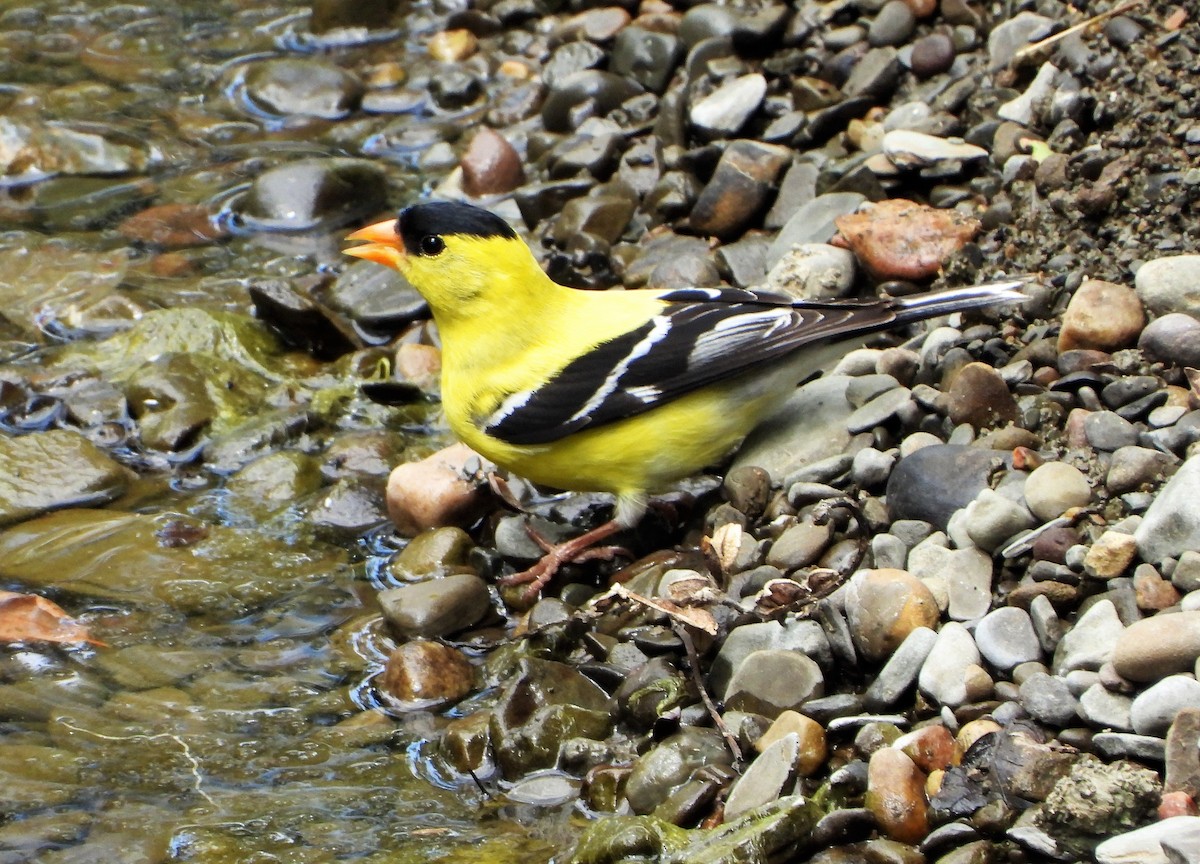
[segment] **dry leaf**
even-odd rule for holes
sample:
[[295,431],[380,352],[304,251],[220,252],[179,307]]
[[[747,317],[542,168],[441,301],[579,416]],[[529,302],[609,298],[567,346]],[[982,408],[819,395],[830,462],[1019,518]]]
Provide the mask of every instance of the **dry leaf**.
[[4,591],[0,591],[0,643],[28,641],[39,641],[59,643],[72,643],[85,642],[97,645],[106,644],[92,638],[85,626],[75,621],[58,605],[40,596]]
[[707,609],[695,607],[684,607],[667,600],[656,600],[642,596],[627,589],[622,584],[615,584],[606,595],[615,596],[630,600],[662,613],[684,624],[714,635],[718,632],[717,621]]

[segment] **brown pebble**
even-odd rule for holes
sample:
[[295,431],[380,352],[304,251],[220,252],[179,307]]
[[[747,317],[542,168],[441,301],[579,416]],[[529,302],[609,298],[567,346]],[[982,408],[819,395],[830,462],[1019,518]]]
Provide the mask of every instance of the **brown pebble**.
[[920,38],[913,43],[911,57],[911,66],[915,76],[922,79],[931,77],[947,70],[953,63],[956,55],[953,43],[949,36],[943,33],[934,33]]
[[763,753],[771,744],[789,734],[796,734],[798,741],[798,756],[796,768],[801,776],[811,776],[823,765],[827,755],[826,735],[823,727],[814,720],[795,711],[787,710],[776,717],[767,730],[754,744],[755,751]]
[[1133,582],[1138,609],[1155,612],[1173,606],[1181,600],[1180,592],[1168,581],[1164,579],[1153,565],[1141,564],[1134,572]]
[[456,443],[422,460],[397,466],[389,475],[386,496],[388,514],[400,533],[412,537],[424,529],[451,525],[468,525],[476,519],[487,501],[487,489],[480,478],[482,459],[464,444]]
[[943,770],[958,763],[961,755],[953,736],[945,726],[935,724],[909,732],[897,739],[892,746],[906,753],[918,767],[927,772],[939,769]]
[[1157,681],[1174,673],[1193,672],[1200,653],[1200,610],[1174,613],[1162,613],[1134,622],[1121,633],[1113,650],[1112,661],[1119,676],[1135,682]]
[[863,804],[874,816],[881,832],[891,839],[905,843],[916,844],[928,834],[927,806],[924,790],[926,777],[913,760],[900,750],[885,747],[872,754],[868,766],[868,785]]
[[1168,793],[1182,792],[1194,799],[1200,795],[1200,707],[1185,707],[1179,710],[1167,732],[1164,791]]
[[404,643],[392,651],[379,681],[384,692],[402,702],[445,702],[461,698],[471,691],[473,684],[473,667],[462,652],[438,642],[421,640]]
[[474,197],[511,192],[522,184],[525,178],[521,157],[503,136],[486,127],[482,127],[473,137],[460,163],[463,173],[463,189],[470,196]]
[[1137,543],[1132,535],[1109,530],[1100,536],[1089,549],[1084,558],[1085,573],[1095,578],[1107,580],[1122,575],[1137,555]]
[[1159,820],[1180,816],[1195,816],[1200,815],[1200,811],[1191,795],[1182,791],[1164,792],[1157,810],[1157,816]]
[[937,0],[905,0],[906,5],[909,7],[915,17],[919,19],[928,17],[933,14],[937,7]]
[[935,628],[940,615],[936,599],[928,587],[920,580],[903,570],[885,568],[862,571],[853,578],[847,588],[847,612],[852,635],[856,647],[863,656],[871,661],[878,661],[890,655],[912,631],[920,627]]
[[1036,560],[1047,561],[1059,564],[1064,563],[1067,549],[1079,543],[1080,538],[1078,532],[1070,526],[1063,525],[1045,530],[1038,535],[1031,550],[1032,557]]
[[977,429],[1004,423],[1014,423],[1018,417],[1017,405],[1004,380],[995,369],[982,362],[972,362],[963,367],[954,378],[947,397],[948,416],[955,425],[966,423]]
[[396,375],[401,379],[412,383],[424,390],[431,390],[436,388],[439,382],[441,366],[441,353],[436,347],[417,343],[402,343],[396,350],[395,361]]
[[456,29],[437,33],[432,36],[428,44],[428,52],[432,58],[441,62],[459,62],[474,54],[478,46],[478,39],[471,31],[463,29]]
[[889,199],[868,206],[858,212],[837,217],[835,223],[840,233],[833,240],[834,244],[849,248],[874,278],[881,280],[894,279],[921,280],[934,276],[946,260],[974,237],[980,229],[980,221],[955,211],[935,208],[904,199]]
[[1145,324],[1145,314],[1140,300],[1133,289],[1119,284],[1098,280],[1088,280],[1082,283],[1071,298],[1064,314],[1058,341],[1059,353],[1075,349],[1093,349],[1109,351],[1131,346],[1136,342]]
[[200,205],[176,203],[154,206],[133,215],[122,221],[117,230],[128,239],[166,248],[182,248],[210,244],[223,236],[223,232],[213,223],[208,208]]
[[1079,597],[1079,590],[1076,586],[1066,583],[1051,580],[1035,582],[1023,582],[1015,587],[1008,596],[1007,600],[1008,604],[1028,610],[1034,599],[1038,596],[1045,596],[1057,607],[1066,607],[1075,604]]
[[988,719],[977,719],[964,724],[956,737],[956,742],[961,753],[966,753],[975,742],[986,735],[999,731],[1003,728],[995,721]]

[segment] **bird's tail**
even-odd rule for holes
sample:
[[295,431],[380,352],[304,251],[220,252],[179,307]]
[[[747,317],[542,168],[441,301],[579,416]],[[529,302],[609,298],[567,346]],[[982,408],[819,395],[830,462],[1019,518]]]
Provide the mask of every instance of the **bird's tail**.
[[890,302],[895,324],[908,323],[970,309],[1012,303],[1021,303],[1028,299],[1021,289],[1027,280],[1016,279],[1007,281],[1001,281],[895,299]]

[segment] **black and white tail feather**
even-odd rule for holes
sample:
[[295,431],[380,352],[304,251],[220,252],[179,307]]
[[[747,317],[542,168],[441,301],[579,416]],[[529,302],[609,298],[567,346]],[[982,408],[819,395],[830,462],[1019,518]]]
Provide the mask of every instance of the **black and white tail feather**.
[[485,430],[489,435],[515,445],[537,445],[643,413],[697,389],[733,378],[763,364],[778,364],[805,349],[858,338],[913,322],[974,308],[1022,302],[1021,279],[906,297],[853,301],[798,301],[782,295],[736,289],[682,289],[659,294],[664,308],[638,328],[595,346],[569,363],[552,378],[536,388],[510,394],[486,420]]

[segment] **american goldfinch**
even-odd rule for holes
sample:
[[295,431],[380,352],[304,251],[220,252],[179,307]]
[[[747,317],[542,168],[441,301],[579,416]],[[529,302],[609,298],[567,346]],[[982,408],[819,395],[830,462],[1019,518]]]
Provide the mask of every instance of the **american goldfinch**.
[[812,348],[964,309],[1022,300],[1015,281],[893,299],[815,302],[738,289],[586,291],[560,286],[543,273],[530,249],[504,220],[485,210],[461,203],[437,202],[407,207],[397,217],[356,231],[346,239],[367,242],[345,253],[397,269],[426,298],[442,340],[442,399],[446,420],[460,439],[499,466],[535,482],[565,490],[610,492],[618,499],[614,520],[550,550],[534,568],[505,580],[512,585],[527,582],[532,597],[563,563],[587,557],[586,549],[641,518],[649,493],[664,491],[675,482],[721,460],[814,369]]

